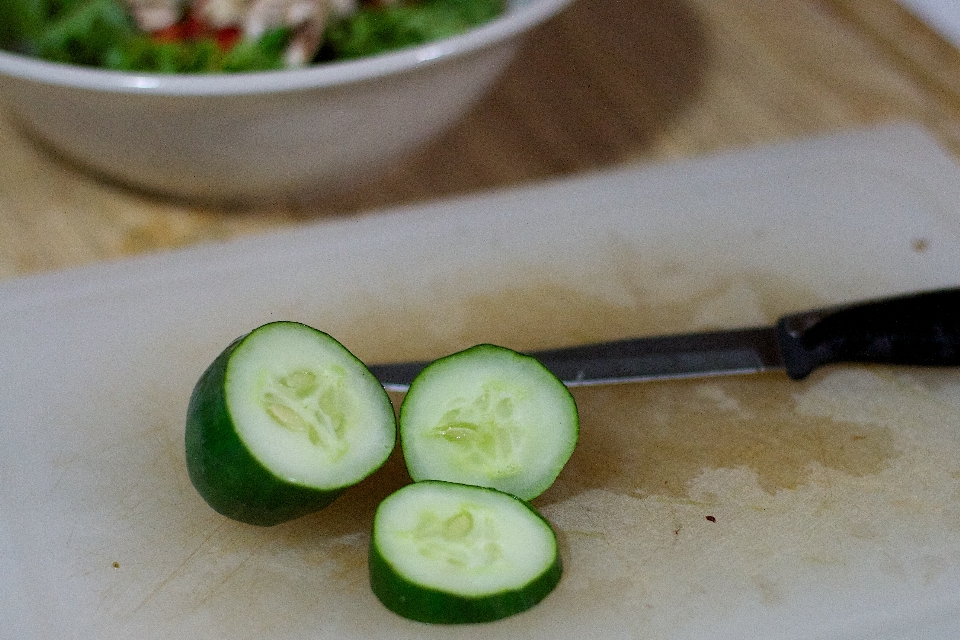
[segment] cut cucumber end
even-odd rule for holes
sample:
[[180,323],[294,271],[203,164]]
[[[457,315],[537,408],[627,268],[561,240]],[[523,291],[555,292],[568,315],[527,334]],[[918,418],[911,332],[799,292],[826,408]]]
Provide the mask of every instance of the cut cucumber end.
[[396,444],[396,425],[392,404],[383,387],[357,358],[330,335],[296,322],[275,322],[261,326],[228,346],[202,375],[193,392],[188,409],[185,439],[187,466],[193,484],[209,505],[222,514],[250,524],[273,525],[321,509],[350,487],[367,477],[384,463]]
[[494,488],[527,500],[533,499],[551,486],[572,454],[578,437],[579,423],[575,401],[566,386],[536,359],[499,346],[485,344],[476,346],[430,363],[413,381],[401,405],[399,422],[401,443],[408,470],[415,481],[434,479]]
[[561,578],[562,568],[555,534],[549,523],[526,502],[493,489],[438,481],[424,481],[401,488],[383,501],[376,512],[370,546],[369,567],[372,590],[387,608],[406,618],[429,623],[468,623],[493,621],[519,613],[536,605],[554,589]]

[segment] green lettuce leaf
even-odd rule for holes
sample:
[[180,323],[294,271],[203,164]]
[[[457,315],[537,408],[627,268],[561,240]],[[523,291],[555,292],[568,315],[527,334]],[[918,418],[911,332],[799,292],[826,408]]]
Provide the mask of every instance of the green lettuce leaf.
[[43,0],[0,0],[0,48],[29,53],[34,40],[42,30],[47,16],[47,3]]
[[381,7],[362,8],[357,12],[332,25],[325,34],[325,42],[319,57],[323,59],[348,59],[372,55],[457,35],[494,18],[502,13],[505,7],[505,0],[426,0],[416,4],[398,4]]

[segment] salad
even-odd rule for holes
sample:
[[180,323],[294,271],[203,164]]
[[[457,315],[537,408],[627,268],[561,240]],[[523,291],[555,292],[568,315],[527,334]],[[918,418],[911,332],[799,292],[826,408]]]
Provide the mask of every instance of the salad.
[[0,48],[57,62],[126,71],[169,73],[204,73],[258,71],[298,67],[311,64],[362,57],[455,35],[501,15],[506,0],[0,0]]

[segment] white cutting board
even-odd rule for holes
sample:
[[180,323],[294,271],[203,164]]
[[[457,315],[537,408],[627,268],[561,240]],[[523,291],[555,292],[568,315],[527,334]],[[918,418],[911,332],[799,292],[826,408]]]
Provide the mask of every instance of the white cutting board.
[[581,444],[555,486],[535,503],[559,530],[566,573],[558,589],[536,608],[499,623],[451,628],[409,623],[382,608],[365,582],[367,530],[376,502],[406,480],[399,458],[320,514],[266,530],[234,523],[212,512],[195,493],[185,473],[182,448],[183,415],[190,390],[203,369],[230,340],[268,320],[296,319],[329,331],[367,361],[433,357],[485,340],[523,349],[645,333],[755,324],[804,307],[960,283],[960,170],[922,131],[901,125],[662,166],[635,168],[313,225],[239,241],[0,284],[0,639],[115,639],[588,638],[946,638],[960,634],[960,375],[954,370],[926,371],[848,366],[825,369],[801,384],[772,375],[577,390],[582,422]]
[[899,1],[941,35],[956,46],[960,46],[960,2],[956,0],[901,0]]

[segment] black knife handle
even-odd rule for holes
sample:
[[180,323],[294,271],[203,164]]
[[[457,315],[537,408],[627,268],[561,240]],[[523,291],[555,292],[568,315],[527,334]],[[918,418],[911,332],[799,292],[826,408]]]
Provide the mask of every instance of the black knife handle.
[[787,374],[799,381],[824,364],[842,362],[864,362],[928,366],[960,366],[960,288],[951,288],[784,316],[777,324],[777,334]]

